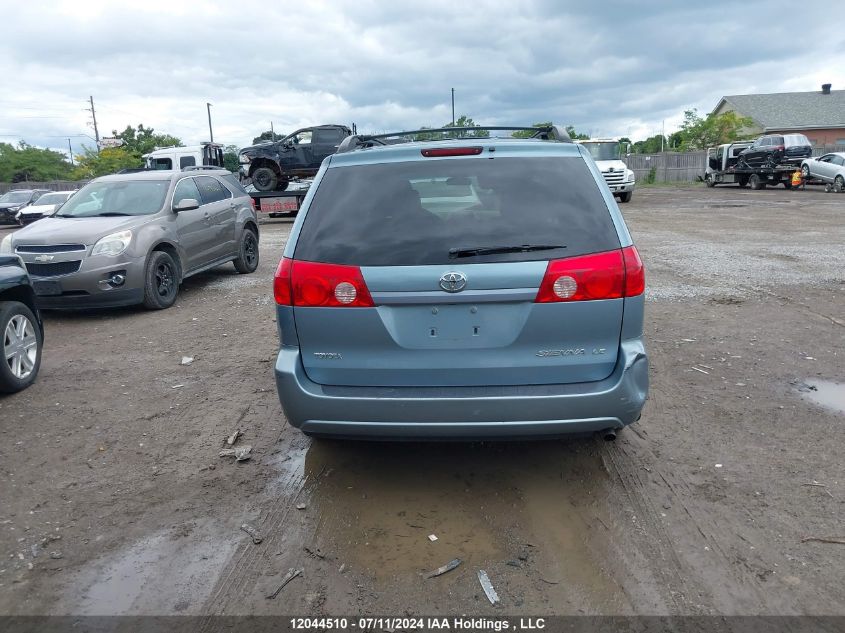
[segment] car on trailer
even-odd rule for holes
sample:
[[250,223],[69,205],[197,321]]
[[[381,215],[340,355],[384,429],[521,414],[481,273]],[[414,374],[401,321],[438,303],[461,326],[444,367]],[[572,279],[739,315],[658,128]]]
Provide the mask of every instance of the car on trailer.
[[266,142],[241,149],[239,153],[240,172],[246,178],[250,178],[257,192],[285,191],[292,180],[312,177],[316,175],[323,160],[328,156],[336,152],[341,142],[352,134],[352,129],[343,125],[331,124],[300,129],[275,142]]
[[738,162],[740,169],[749,169],[757,167],[763,167],[774,168],[778,166],[799,166],[803,160],[812,156],[812,144],[804,134],[771,134],[760,137],[738,155]]

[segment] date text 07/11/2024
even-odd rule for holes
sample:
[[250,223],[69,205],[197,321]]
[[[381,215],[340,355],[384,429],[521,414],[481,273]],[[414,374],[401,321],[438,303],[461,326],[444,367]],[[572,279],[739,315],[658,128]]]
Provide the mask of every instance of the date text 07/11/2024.
[[361,617],[354,618],[335,617],[294,617],[289,620],[292,630],[331,630],[346,631],[350,630],[365,631],[393,631],[397,630],[410,631],[416,630],[421,631],[452,630],[468,632],[479,631],[533,630],[537,631],[545,629],[546,623],[544,618],[521,617],[514,620],[504,618],[468,617]]

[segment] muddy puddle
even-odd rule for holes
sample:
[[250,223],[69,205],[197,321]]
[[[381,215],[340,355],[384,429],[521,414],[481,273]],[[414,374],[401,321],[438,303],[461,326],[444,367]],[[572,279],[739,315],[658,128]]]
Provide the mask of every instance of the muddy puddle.
[[[305,455],[304,474],[312,524],[311,535],[317,547],[379,587],[392,589],[418,587],[435,593],[448,587],[448,591],[476,591],[475,571],[486,568],[505,604],[518,605],[535,594],[550,598],[564,610],[623,614],[632,610],[622,581],[632,578],[624,569],[623,555],[615,553],[615,538],[624,532],[619,513],[608,507],[608,475],[602,463],[602,445],[587,439],[556,442],[469,444],[371,443],[320,441],[312,444]],[[463,562],[458,569],[434,580],[426,580],[427,574],[456,557]]]
[[845,384],[821,380],[806,380],[799,389],[803,397],[817,404],[834,411],[841,413],[845,413]]
[[156,533],[141,540],[124,549],[93,562],[78,573],[76,579],[68,585],[73,589],[60,601],[56,612],[80,615],[116,615],[199,614],[221,571],[234,550],[236,543],[231,534],[218,526],[209,523],[199,526],[189,525]]

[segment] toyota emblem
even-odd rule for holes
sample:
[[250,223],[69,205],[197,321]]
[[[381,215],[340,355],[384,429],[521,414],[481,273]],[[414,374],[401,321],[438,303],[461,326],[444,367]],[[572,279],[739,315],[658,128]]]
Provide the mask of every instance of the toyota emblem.
[[466,275],[460,272],[448,272],[443,274],[440,278],[439,284],[442,289],[447,292],[452,293],[460,292],[466,287],[467,281]]

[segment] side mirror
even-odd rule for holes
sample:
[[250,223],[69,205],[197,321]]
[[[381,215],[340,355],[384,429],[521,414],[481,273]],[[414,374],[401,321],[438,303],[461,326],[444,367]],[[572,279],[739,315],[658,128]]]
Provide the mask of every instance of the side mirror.
[[173,211],[177,213],[184,211],[187,211],[199,208],[200,204],[196,199],[188,198],[181,200],[177,203],[173,205]]

